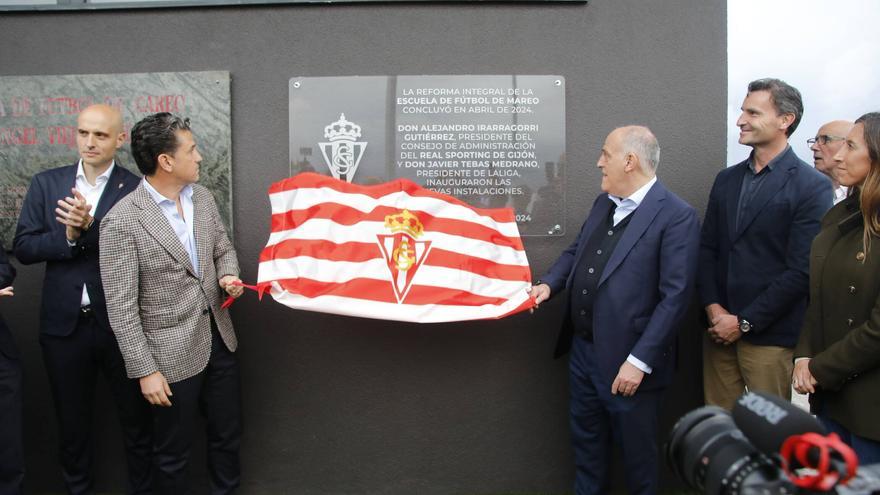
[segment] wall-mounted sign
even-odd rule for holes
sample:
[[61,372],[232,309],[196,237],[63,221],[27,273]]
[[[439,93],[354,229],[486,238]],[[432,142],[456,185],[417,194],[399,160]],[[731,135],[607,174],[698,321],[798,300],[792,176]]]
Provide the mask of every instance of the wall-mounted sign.
[[476,207],[513,207],[522,235],[560,235],[564,234],[565,106],[565,79],[559,76],[537,75],[295,77],[290,80],[289,133],[291,175],[306,171],[321,173],[358,184],[372,184],[405,177],[432,190],[455,196]]
[[[126,131],[148,114],[167,111],[189,118],[203,159],[200,165],[200,182],[214,193],[221,214],[231,234],[232,220],[231,170],[230,75],[227,71],[199,72],[81,75],[24,76],[0,77],[0,199],[0,238],[6,248],[10,249],[21,205],[32,176],[39,171],[74,163],[78,160],[76,140],[76,119],[81,110],[94,103],[107,103],[122,111]],[[137,169],[127,144],[117,153],[117,163],[137,173]]]

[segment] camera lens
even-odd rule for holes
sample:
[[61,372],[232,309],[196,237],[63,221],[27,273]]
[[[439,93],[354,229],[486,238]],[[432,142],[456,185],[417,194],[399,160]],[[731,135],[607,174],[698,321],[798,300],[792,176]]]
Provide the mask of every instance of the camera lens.
[[778,470],[773,463],[754,448],[735,425],[731,416],[726,410],[713,406],[708,406],[690,412],[681,418],[674,427],[666,447],[666,457],[669,464],[678,477],[690,487],[708,494],[737,494],[742,486],[756,482],[770,481],[777,478]]

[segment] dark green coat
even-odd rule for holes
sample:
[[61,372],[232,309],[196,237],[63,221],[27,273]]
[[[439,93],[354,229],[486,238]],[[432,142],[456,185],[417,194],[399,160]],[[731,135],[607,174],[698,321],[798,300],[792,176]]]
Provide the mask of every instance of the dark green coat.
[[813,241],[810,258],[810,303],[803,328],[794,354],[795,358],[810,357],[809,369],[818,382],[817,392],[809,399],[814,413],[820,404],[824,404],[824,414],[848,428],[852,433],[871,439],[880,441],[880,239],[874,237],[866,259],[863,252],[863,222],[857,193],[832,208],[823,219],[821,231]]

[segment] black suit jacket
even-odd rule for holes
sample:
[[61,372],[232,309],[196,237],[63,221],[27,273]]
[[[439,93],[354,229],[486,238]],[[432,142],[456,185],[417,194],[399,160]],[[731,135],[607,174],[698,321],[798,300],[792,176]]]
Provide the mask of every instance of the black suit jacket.
[[[11,359],[18,359],[18,352],[11,334],[6,324],[0,314],[0,353]],[[16,273],[15,269],[9,262],[4,248],[0,245],[0,288],[4,288],[11,285]]]
[[863,241],[864,221],[860,209],[859,193],[854,194],[828,212],[822,222],[822,229],[812,244],[810,264],[810,302],[801,336],[794,353],[795,358],[803,357],[810,358],[809,369],[818,382],[816,393],[809,396],[814,413],[821,404],[823,413],[841,424],[853,433],[880,442],[880,423],[876,420],[880,414],[880,335],[880,239],[872,236],[870,249],[865,257]]
[[69,335],[74,329],[77,322],[84,283],[87,288],[92,308],[100,325],[110,330],[99,266],[99,225],[106,212],[118,201],[136,188],[140,179],[117,163],[98,203],[93,226],[78,239],[75,246],[70,247],[67,242],[64,226],[56,220],[55,210],[58,200],[70,195],[76,181],[77,164],[44,171],[33,177],[23,204],[14,240],[14,255],[24,264],[47,262],[42,291],[41,314],[41,332],[50,335],[62,336]]
[[795,347],[807,304],[810,243],[819,231],[821,218],[832,206],[833,193],[830,180],[797,157],[790,147],[784,152],[753,199],[752,215],[743,219],[737,230],[736,221],[741,185],[748,168],[748,160],[719,172],[713,185],[702,229],[698,281],[699,292],[703,306],[716,302],[732,313],[749,321],[754,329],[742,337],[752,344]]

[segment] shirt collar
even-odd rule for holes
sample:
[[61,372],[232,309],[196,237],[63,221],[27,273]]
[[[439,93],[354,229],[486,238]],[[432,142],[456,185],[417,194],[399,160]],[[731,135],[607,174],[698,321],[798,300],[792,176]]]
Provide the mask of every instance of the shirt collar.
[[[145,176],[142,180],[144,187],[152,198],[157,204],[161,204],[165,202],[175,203],[173,200],[166,197],[157,191],[149,182]],[[192,185],[188,184],[180,191],[180,195],[191,200],[193,193]]]
[[608,197],[619,207],[626,202],[633,202],[637,208],[644,199],[653,185],[657,182],[656,174],[644,185],[626,198],[618,198],[608,193]]
[[[776,165],[781,159],[791,148],[790,143],[785,149],[774,157],[774,158],[764,167],[770,171],[772,171]],[[755,174],[754,161],[753,162],[754,152],[749,155],[748,162],[748,166],[752,173]]]
[[[109,181],[110,176],[114,170],[115,164],[115,159],[107,169],[95,179],[95,185],[98,185],[100,183]],[[78,162],[76,175],[77,179],[81,178],[87,182],[83,166],[82,160],[81,158]]]

